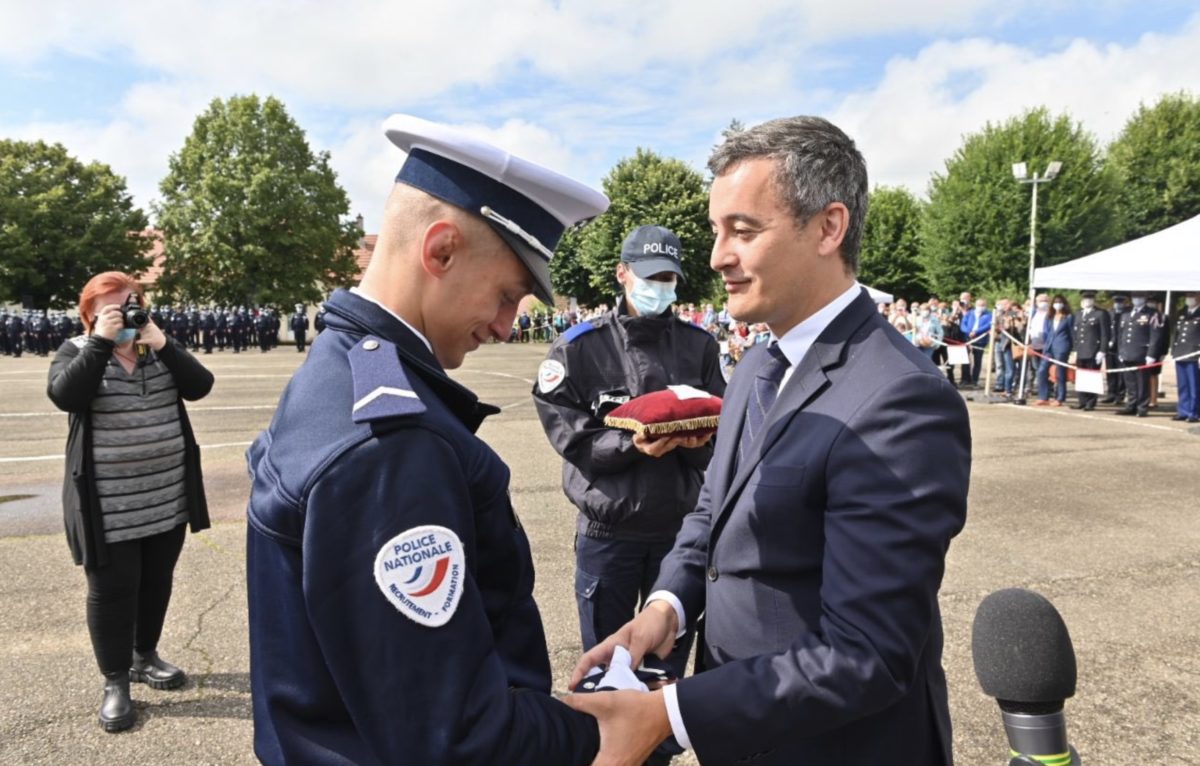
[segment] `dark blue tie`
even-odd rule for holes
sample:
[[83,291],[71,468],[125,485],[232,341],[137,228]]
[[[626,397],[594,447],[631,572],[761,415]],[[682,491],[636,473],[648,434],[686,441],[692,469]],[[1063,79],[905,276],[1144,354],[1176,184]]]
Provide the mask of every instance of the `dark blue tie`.
[[749,400],[738,450],[739,463],[744,459],[754,440],[762,429],[768,413],[777,399],[782,379],[790,364],[776,342],[772,342],[767,349],[770,358],[760,368],[753,382],[754,387]]

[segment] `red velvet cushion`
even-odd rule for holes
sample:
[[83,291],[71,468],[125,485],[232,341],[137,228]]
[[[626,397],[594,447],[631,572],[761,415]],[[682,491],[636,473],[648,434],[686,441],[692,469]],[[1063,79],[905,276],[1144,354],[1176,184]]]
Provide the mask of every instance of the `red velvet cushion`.
[[720,397],[709,395],[693,398],[682,398],[676,391],[666,389],[637,397],[610,412],[605,418],[606,425],[653,437],[709,434],[717,429],[722,401]]

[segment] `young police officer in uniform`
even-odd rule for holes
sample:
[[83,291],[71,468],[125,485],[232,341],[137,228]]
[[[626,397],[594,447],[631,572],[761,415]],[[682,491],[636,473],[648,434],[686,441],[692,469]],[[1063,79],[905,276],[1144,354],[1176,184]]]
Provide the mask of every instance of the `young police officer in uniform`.
[[[586,651],[627,623],[643,604],[685,516],[694,509],[711,454],[711,437],[666,437],[651,441],[603,424],[605,414],[631,398],[683,384],[723,397],[725,388],[716,341],[707,331],[672,315],[676,280],[682,278],[680,241],[674,233],[662,226],[641,226],[625,239],[615,274],[624,291],[615,308],[596,319],[576,325],[555,341],[540,369],[533,393],[537,411],[551,443],[564,460],[563,483],[565,494],[579,510],[576,541],[576,589],[583,646]],[[667,658],[678,676],[682,676],[692,640],[688,635]]]
[[486,416],[499,412],[445,375],[485,340],[507,338],[519,301],[531,291],[550,302],[549,257],[566,227],[604,212],[608,199],[588,187],[440,125],[398,114],[385,123],[388,137],[408,154],[387,204],[375,254],[358,288],[336,291],[325,304],[327,329],[285,391],[272,423],[248,451],[253,487],[249,505],[247,576],[256,755],[265,763],[589,765],[599,746],[596,722],[550,697],[551,669],[541,619],[532,595],[534,579],[529,544],[509,501],[509,468],[474,433]]

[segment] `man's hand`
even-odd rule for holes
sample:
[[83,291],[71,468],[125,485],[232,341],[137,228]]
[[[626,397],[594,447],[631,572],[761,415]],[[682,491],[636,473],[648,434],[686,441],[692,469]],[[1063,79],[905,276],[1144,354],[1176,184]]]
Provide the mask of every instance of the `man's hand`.
[[158,326],[151,320],[140,329],[136,343],[148,346],[155,351],[161,351],[166,344],[166,337]]
[[669,654],[674,645],[679,628],[677,614],[669,602],[659,600],[650,602],[643,611],[616,632],[584,654],[576,665],[567,687],[573,691],[577,685],[592,668],[610,664],[615,647],[620,646],[627,648],[631,656],[632,667],[637,669],[646,653],[653,653],[663,659]]
[[662,692],[642,692],[629,690],[567,696],[562,700],[570,707],[596,718],[599,726],[601,745],[593,766],[641,766],[657,746],[669,737],[672,733]]
[[693,449],[705,445],[712,437],[714,432],[699,435],[667,436],[654,438],[638,434],[633,435],[633,443],[636,449],[646,455],[657,458],[662,456],[677,448],[684,448]]

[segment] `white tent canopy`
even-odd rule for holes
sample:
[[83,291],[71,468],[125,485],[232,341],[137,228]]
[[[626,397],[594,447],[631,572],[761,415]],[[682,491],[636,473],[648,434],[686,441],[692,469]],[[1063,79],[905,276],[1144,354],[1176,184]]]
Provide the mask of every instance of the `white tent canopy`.
[[1169,291],[1200,291],[1200,215],[1162,230],[1105,250],[1058,265],[1035,270],[1034,284],[1039,288]]

